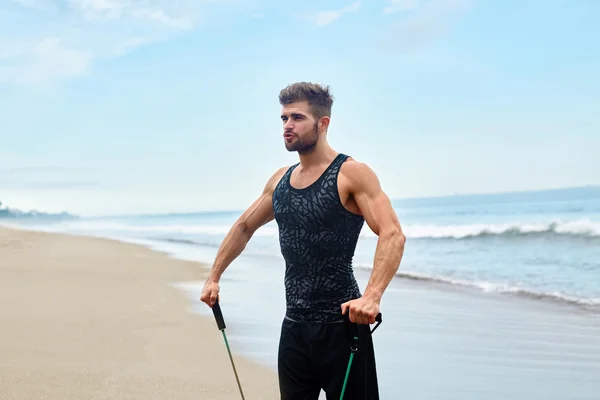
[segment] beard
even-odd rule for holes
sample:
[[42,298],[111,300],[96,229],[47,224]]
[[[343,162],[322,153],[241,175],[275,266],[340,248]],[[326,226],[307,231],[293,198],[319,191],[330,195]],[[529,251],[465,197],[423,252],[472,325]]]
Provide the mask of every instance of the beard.
[[315,123],[312,130],[306,133],[303,138],[298,136],[297,140],[291,143],[286,143],[286,149],[290,152],[296,151],[300,154],[305,154],[311,152],[316,146],[319,137],[318,130],[318,123]]

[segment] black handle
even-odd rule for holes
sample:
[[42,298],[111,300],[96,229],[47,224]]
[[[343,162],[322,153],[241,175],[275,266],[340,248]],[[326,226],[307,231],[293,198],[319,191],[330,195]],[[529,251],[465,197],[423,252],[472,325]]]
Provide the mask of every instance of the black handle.
[[226,327],[222,313],[219,305],[218,298],[212,308],[213,313],[219,330],[223,331]]
[[373,329],[371,331],[371,335],[376,330],[381,323],[382,321],[382,315],[380,312],[376,317],[376,321],[377,323]]
[[[348,309],[344,315],[343,313],[344,320],[349,323],[350,322],[349,317],[349,311]],[[380,313],[378,313],[375,320],[376,322],[381,323],[382,321],[382,314]]]
[[[349,309],[343,316],[344,326],[351,353],[358,351],[359,345],[359,331],[358,324],[350,322],[349,314]],[[377,323],[375,327],[371,330],[371,334],[375,331],[382,321],[382,314],[379,312],[375,319]]]

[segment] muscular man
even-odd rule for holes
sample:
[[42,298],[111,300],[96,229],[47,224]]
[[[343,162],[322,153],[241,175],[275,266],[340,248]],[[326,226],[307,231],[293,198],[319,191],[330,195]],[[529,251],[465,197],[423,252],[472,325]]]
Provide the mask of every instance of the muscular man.
[[[281,252],[285,260],[286,315],[282,323],[278,357],[278,367],[281,396],[283,400],[317,399],[322,388],[329,399],[339,399],[350,355],[349,345],[342,321],[345,314],[359,329],[359,351],[355,354],[345,393],[344,399],[379,399],[373,346],[369,330],[379,312],[382,295],[398,268],[403,255],[405,239],[399,222],[388,197],[382,190],[377,176],[368,166],[334,150],[327,142],[327,130],[330,122],[333,99],[327,87],[303,82],[290,85],[280,92],[279,99],[282,108],[283,138],[287,150],[299,153],[299,163],[278,169],[268,180],[261,195],[236,221],[221,245],[201,295],[201,300],[212,307],[218,297],[220,277],[233,260],[241,253],[257,229],[274,219],[278,223]],[[352,270],[352,261],[359,234],[365,221],[378,238],[373,270],[365,292],[361,294]]]

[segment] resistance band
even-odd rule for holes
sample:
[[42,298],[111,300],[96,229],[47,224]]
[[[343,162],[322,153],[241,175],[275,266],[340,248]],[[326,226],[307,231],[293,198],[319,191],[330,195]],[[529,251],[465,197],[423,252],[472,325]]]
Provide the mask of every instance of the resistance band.
[[217,299],[215,303],[212,308],[213,312],[218,328],[222,333],[229,356],[233,369],[236,379],[237,383],[242,399],[245,400],[245,399],[240,382],[235,366],[229,345],[225,332],[226,327],[222,313]]
[[[349,318],[349,310],[344,316],[344,323],[348,341],[349,341],[350,352],[350,356],[342,389],[341,393],[340,400],[342,400],[344,396],[350,372],[353,360],[355,354],[359,348],[359,337],[358,328],[357,324],[351,322]],[[382,321],[382,316],[380,312],[376,318],[377,325],[371,330],[371,334],[375,331]]]

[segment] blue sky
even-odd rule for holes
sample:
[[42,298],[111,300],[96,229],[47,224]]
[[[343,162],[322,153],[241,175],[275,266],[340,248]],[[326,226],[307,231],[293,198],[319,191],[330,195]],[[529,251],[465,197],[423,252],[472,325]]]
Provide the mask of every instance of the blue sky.
[[4,0],[0,5],[0,200],[14,207],[91,215],[245,208],[260,192],[267,179],[278,167],[296,162],[297,156],[284,148],[279,117],[278,91],[292,81],[307,80],[331,85],[335,98],[329,141],[337,149],[371,165],[389,196],[397,198],[600,184],[600,41],[600,2],[592,0],[482,1],[453,0],[291,1],[249,0]]

